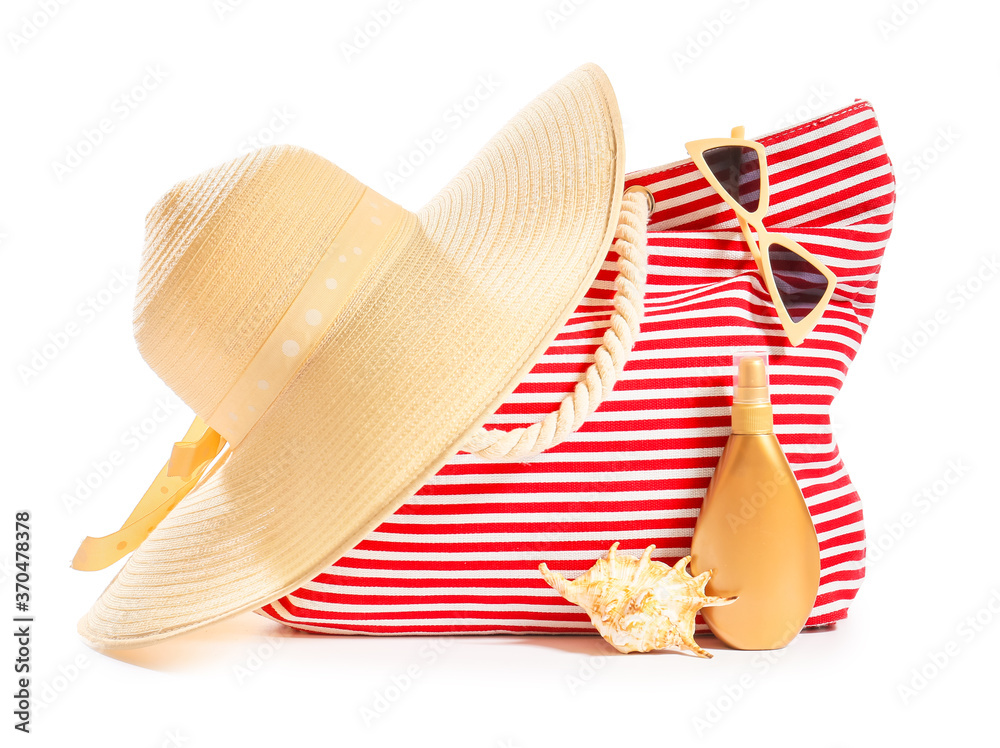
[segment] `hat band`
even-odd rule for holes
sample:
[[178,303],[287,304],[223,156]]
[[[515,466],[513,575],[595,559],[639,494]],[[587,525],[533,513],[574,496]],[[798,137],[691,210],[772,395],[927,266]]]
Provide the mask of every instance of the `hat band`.
[[294,300],[240,377],[205,421],[233,447],[238,445],[287,385],[325,335],[383,248],[386,240],[394,231],[403,214],[402,207],[366,187],[360,199]]

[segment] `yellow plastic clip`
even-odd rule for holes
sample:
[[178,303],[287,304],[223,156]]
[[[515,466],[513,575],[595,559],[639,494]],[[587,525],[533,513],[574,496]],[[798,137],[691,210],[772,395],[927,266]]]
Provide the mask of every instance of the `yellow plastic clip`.
[[225,440],[197,416],[183,439],[174,445],[170,460],[164,466],[119,531],[100,538],[88,537],[82,542],[72,562],[73,569],[92,571],[107,568],[138,547],[177,504],[196,484],[210,464],[226,444]]
[[194,473],[197,468],[216,456],[221,449],[222,437],[213,429],[207,428],[198,440],[176,442],[173,447],[170,460],[167,465],[167,476],[172,477],[180,477],[186,480]]

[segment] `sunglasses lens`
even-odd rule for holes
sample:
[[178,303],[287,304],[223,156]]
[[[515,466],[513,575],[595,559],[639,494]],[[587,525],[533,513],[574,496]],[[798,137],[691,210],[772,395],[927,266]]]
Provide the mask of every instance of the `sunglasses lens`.
[[794,251],[773,241],[768,248],[769,260],[772,274],[778,294],[790,318],[795,322],[801,321],[817,306],[827,290],[830,282],[818,269]]
[[757,152],[753,148],[738,146],[724,146],[706,150],[703,155],[706,164],[725,190],[749,213],[753,213],[758,209],[760,192],[760,166]]

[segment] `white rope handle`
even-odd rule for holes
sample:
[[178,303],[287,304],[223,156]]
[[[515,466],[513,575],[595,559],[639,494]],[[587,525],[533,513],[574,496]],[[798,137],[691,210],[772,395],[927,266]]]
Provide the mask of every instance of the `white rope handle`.
[[654,206],[652,195],[643,188],[631,187],[624,194],[615,235],[618,273],[615,280],[614,310],[600,346],[595,353],[595,359],[571,393],[563,399],[558,409],[550,413],[540,422],[528,427],[506,431],[481,427],[468,439],[462,449],[489,460],[516,459],[537,455],[562,442],[579,428],[611,392],[629,358],[644,312],[643,298],[647,272],[647,224]]

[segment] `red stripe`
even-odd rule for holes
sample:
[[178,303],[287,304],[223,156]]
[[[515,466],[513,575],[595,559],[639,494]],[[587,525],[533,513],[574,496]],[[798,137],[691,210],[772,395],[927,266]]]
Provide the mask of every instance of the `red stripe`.
[[857,511],[823,522],[816,523],[816,529],[817,533],[825,533],[846,526],[855,524],[863,520],[862,513],[859,507]]
[[865,550],[850,550],[840,554],[828,556],[823,559],[823,568],[832,568],[838,565],[846,563],[852,564],[856,564],[863,561],[865,557]]
[[865,576],[865,572],[862,567],[861,569],[851,569],[841,570],[823,575],[821,579],[821,586],[828,585],[836,582],[849,581],[856,581],[860,582]]
[[[308,617],[312,620],[365,621],[372,618],[371,612],[352,612],[340,611],[334,612],[298,606],[287,597],[280,602],[293,617]],[[474,617],[502,621],[508,619],[520,620],[526,617],[522,611],[492,610],[488,612],[456,610],[433,611],[433,617],[441,619]],[[572,606],[565,612],[530,611],[529,617],[534,620],[551,622],[555,621],[584,622],[590,619],[579,608]],[[383,610],[378,613],[379,619],[400,620],[423,619],[429,616],[427,612],[416,610],[401,611]],[[557,606],[557,600],[551,603]]]
[[849,587],[831,591],[817,596],[815,606],[827,605],[833,602],[851,600],[856,596],[858,589]]
[[[350,624],[329,623],[311,620],[301,625],[331,629],[331,633],[392,634],[400,635],[425,634],[480,634],[485,633],[502,634],[578,634],[595,635],[593,631],[581,630],[568,630],[563,627],[538,625],[522,626],[494,625],[472,625],[432,624],[400,625],[387,626],[374,623]],[[287,621],[288,626],[296,626],[295,622]]]
[[[436,484],[424,486],[419,493],[423,496],[438,496],[492,494],[501,491],[508,494],[531,494],[561,492],[567,488],[561,483],[535,481],[537,482],[512,483],[499,486],[492,484],[482,484],[448,485]],[[674,489],[682,490],[707,487],[708,478],[691,477],[666,479],[662,478],[642,480],[643,490],[650,491],[668,491]],[[576,485],[578,489],[607,492],[636,490],[635,480],[627,479],[617,481],[609,480],[591,481]]]
[[[608,501],[596,502],[562,501],[542,501],[518,502],[516,495],[499,507],[489,504],[473,503],[459,504],[409,503],[402,506],[393,516],[434,516],[488,514],[495,514],[499,509],[513,514],[530,512],[545,513],[571,512],[578,513],[609,513],[623,510],[621,501],[610,497]],[[701,503],[701,497],[696,498],[670,497],[669,502],[664,499],[648,499],[644,501],[634,498],[629,501],[629,507],[635,511],[669,510],[678,512],[699,510]],[[578,484],[586,490],[585,484]],[[578,491],[566,491],[570,494]]]
[[[456,543],[421,543],[399,540],[391,541],[379,541],[366,538],[356,546],[356,550],[370,552],[423,553],[482,553],[483,545],[481,541]],[[609,542],[605,540],[574,540],[570,541],[549,539],[540,544],[549,552],[554,553],[562,551],[593,551],[595,559],[608,550]],[[531,550],[532,542],[505,539],[491,541],[490,548],[491,552],[499,553]],[[679,548],[689,546],[690,538],[683,537],[662,537],[656,544],[658,548]]]
[[[496,522],[451,524],[443,523],[433,525],[397,523],[390,520],[383,523],[378,528],[378,533],[395,534],[415,534],[436,535],[482,533],[501,533],[512,536],[517,533],[575,532],[611,532],[618,531],[623,533],[641,530],[657,530],[671,528],[694,528],[694,518],[674,518],[638,519],[621,518],[613,521],[599,520],[557,522],[545,521],[520,522],[500,521]],[[524,547],[519,541],[514,539],[513,543],[519,550]],[[430,544],[436,549],[439,544]]]
[[836,548],[841,546],[850,544],[863,543],[865,539],[865,534],[863,530],[857,531],[830,538],[820,542],[820,548],[822,553],[832,548]]
[[847,618],[847,607],[821,615],[810,617],[805,625],[807,628],[828,625]]

